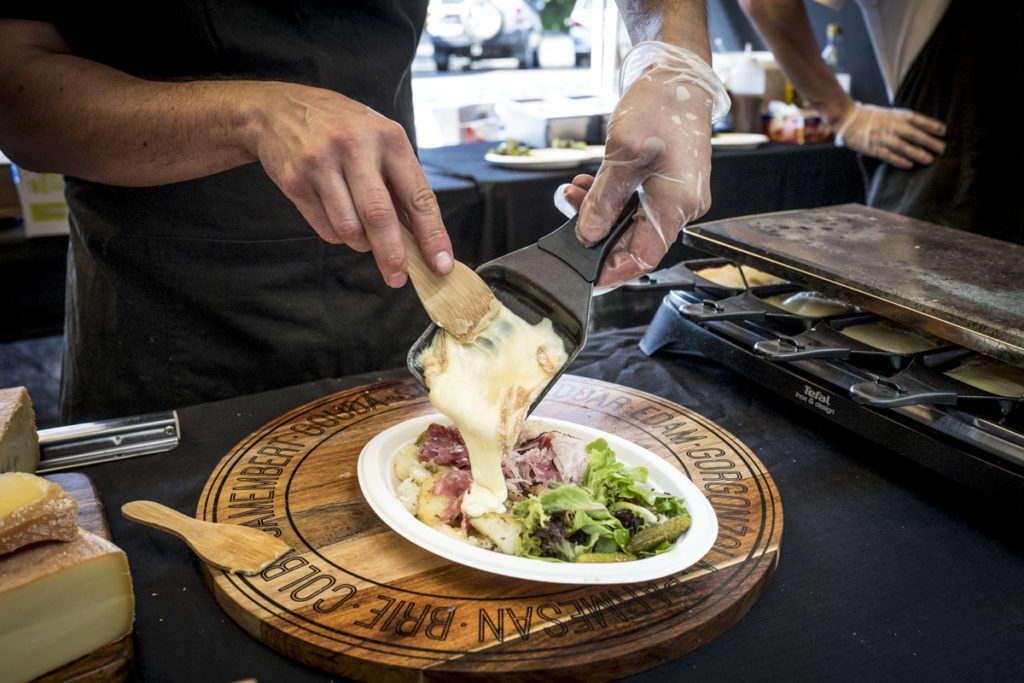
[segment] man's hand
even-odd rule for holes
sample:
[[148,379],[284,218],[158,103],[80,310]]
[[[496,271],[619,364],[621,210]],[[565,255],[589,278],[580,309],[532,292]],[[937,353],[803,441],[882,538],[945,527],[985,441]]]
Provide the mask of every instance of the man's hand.
[[345,244],[359,251],[372,251],[386,283],[396,288],[406,283],[406,259],[400,232],[405,225],[415,234],[426,259],[439,272],[448,273],[453,265],[450,241],[444,227],[436,199],[402,127],[360,103],[333,92],[291,84],[273,83],[264,86],[265,102],[260,108],[251,147],[272,180],[291,199],[320,236],[328,242]]
[[627,87],[610,119],[605,158],[592,183],[580,177],[566,196],[572,202],[584,186],[590,186],[580,209],[577,234],[583,244],[592,244],[606,235],[633,192],[640,188],[641,208],[635,220],[610,251],[597,284],[605,288],[626,282],[655,269],[681,230],[688,223],[704,214],[710,207],[711,126],[714,114],[723,115],[728,109],[728,98],[720,82],[705,62],[691,52],[663,43],[641,43],[631,52],[622,68]]
[[934,161],[934,154],[941,154],[946,146],[940,138],[945,135],[946,127],[941,121],[907,109],[890,108],[854,103],[833,126],[836,130],[836,144],[879,159],[899,168],[910,168],[915,164],[927,165]]

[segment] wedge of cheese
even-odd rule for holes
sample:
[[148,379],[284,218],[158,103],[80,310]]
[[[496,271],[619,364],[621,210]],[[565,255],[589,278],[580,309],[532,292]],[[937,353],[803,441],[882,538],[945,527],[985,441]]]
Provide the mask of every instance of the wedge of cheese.
[[29,544],[51,540],[70,541],[77,537],[78,504],[60,485],[33,474],[22,472],[7,472],[0,475],[0,556]]
[[74,541],[39,543],[0,557],[0,658],[3,680],[10,683],[29,681],[92,652],[131,633],[134,617],[134,601],[129,568],[125,554],[111,542],[80,528]]
[[0,472],[16,471],[33,472],[37,469],[40,457],[39,444],[34,412],[28,392],[24,387],[0,389]]

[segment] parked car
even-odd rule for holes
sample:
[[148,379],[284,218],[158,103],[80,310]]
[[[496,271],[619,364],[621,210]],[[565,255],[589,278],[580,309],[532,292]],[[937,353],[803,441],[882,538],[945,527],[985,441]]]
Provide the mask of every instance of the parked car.
[[592,30],[595,24],[593,0],[577,0],[569,18],[570,22],[568,32],[574,43],[575,53],[575,59],[577,66],[586,65],[590,63],[592,44]]
[[537,67],[537,58],[542,32],[541,18],[532,5],[521,0],[430,0],[425,28],[433,44],[435,65],[440,72],[450,69],[450,57],[457,55],[473,60],[490,58],[513,57],[518,60],[520,69]]

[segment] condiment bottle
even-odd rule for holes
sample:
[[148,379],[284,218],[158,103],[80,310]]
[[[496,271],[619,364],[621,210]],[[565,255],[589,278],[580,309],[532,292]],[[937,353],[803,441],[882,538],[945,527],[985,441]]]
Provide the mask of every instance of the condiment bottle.
[[843,43],[842,28],[841,24],[835,23],[829,23],[826,29],[827,41],[822,53],[822,57],[832,70],[844,91],[849,94],[851,83],[851,77],[847,67],[845,48]]

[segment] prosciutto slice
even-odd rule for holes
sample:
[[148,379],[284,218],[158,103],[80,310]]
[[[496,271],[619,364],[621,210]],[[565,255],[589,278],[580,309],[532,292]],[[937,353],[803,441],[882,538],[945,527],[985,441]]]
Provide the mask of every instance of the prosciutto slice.
[[468,471],[454,468],[444,472],[431,488],[431,492],[436,496],[442,496],[451,499],[439,521],[448,524],[460,515],[462,499],[471,486],[473,481],[472,476]]
[[[565,482],[574,483],[582,480],[590,459],[582,440],[558,431],[548,431],[519,443],[501,465],[509,492],[525,495],[536,485],[551,482]],[[471,482],[469,455],[458,428],[434,423],[428,426],[422,447],[418,456],[421,461],[428,461],[460,471]],[[461,492],[458,496],[461,504]],[[450,496],[455,494],[443,493]]]
[[513,452],[503,463],[503,472],[510,490],[525,493],[528,488],[537,484],[549,482],[577,482],[581,480],[589,462],[589,456],[585,450],[583,442],[575,437],[556,431],[549,431],[518,445]]
[[470,463],[468,451],[456,426],[446,427],[432,422],[428,427],[426,431],[427,438],[418,456],[420,460],[433,462],[439,465],[466,470],[470,470]]

